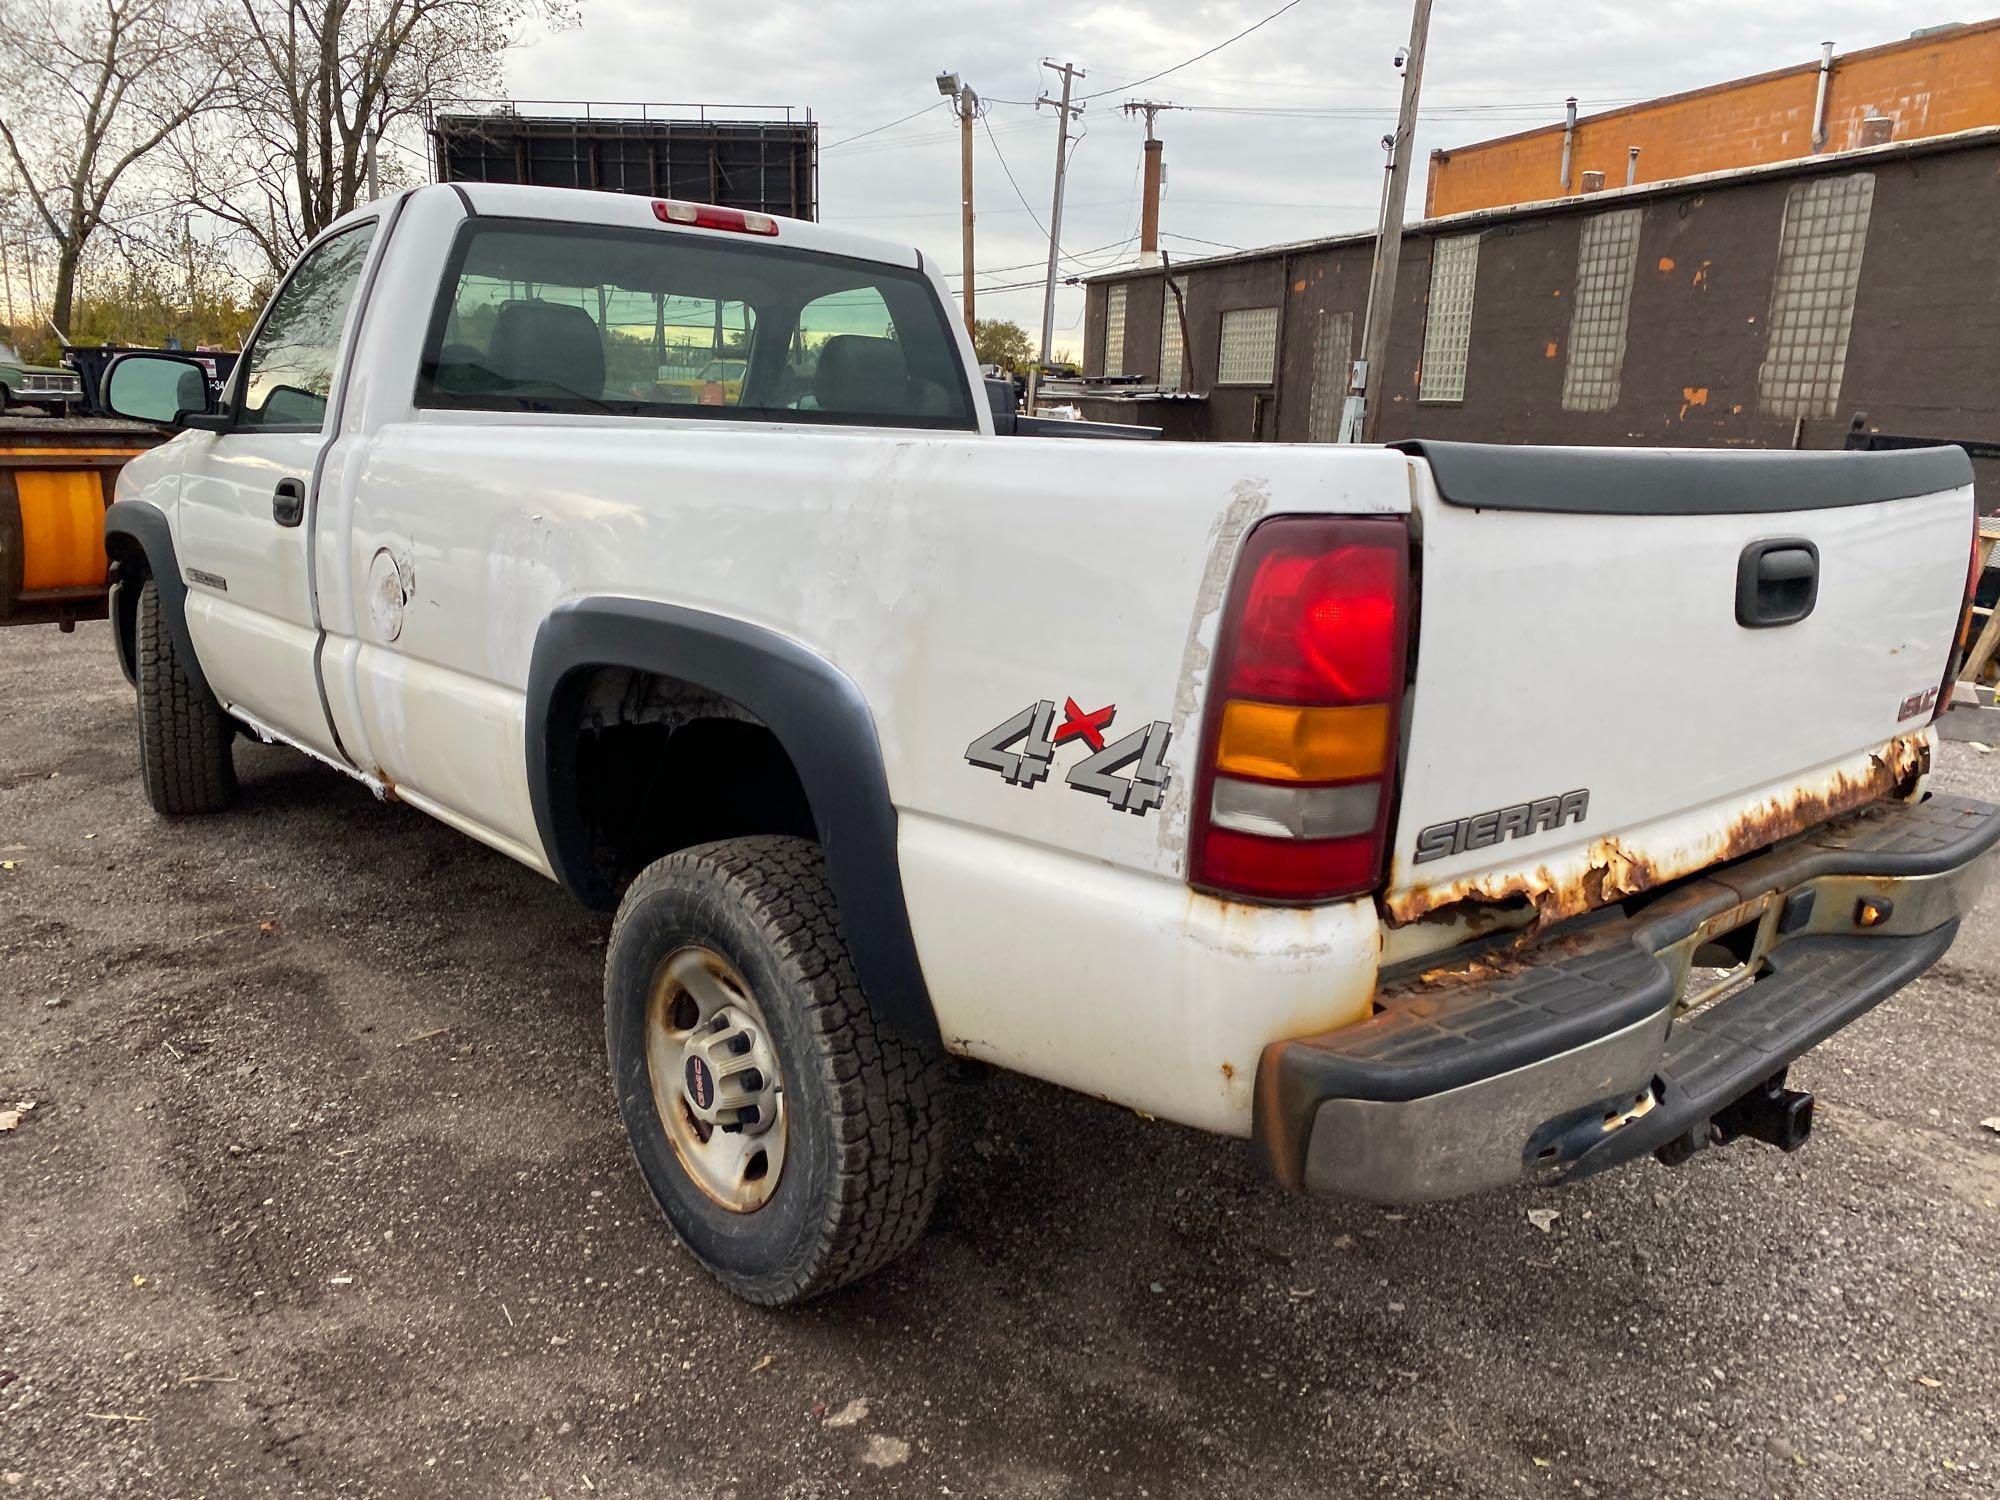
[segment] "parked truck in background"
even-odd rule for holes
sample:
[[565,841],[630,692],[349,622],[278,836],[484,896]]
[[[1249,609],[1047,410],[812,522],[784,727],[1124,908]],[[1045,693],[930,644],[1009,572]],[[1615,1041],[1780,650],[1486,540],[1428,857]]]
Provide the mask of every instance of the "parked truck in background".
[[62,416],[81,406],[85,398],[78,373],[69,369],[35,364],[24,360],[11,345],[0,343],[0,414],[31,408],[53,416]]
[[[220,813],[233,799],[235,737],[285,742],[521,861],[610,913],[605,1019],[613,1090],[644,1178],[688,1249],[741,1296],[783,1304],[851,1282],[916,1240],[941,1182],[948,1056],[1005,1066],[1197,1128],[1248,1138],[1286,1187],[1398,1203],[1587,1173],[1654,1152],[1672,1159],[1738,1134],[1796,1146],[1811,1121],[1786,1065],[1935,962],[1988,874],[2000,808],[1926,792],[1934,719],[1963,633],[1974,503],[1961,451],[1842,454],[1080,443],[1000,434],[937,269],[915,251],[799,221],[620,195],[464,183],[420,188],[357,211],[321,235],[275,293],[219,406],[187,362],[129,355],[106,378],[111,406],[182,430],[123,471],[108,522],[118,652],[136,691],[144,787],[161,814]],[[631,386],[667,323],[748,340],[741,379],[698,392]]]

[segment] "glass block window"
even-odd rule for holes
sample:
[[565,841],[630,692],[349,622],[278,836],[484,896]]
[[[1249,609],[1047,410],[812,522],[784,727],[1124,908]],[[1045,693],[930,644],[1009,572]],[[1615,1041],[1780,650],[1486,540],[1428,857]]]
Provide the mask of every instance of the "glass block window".
[[1435,241],[1419,387],[1420,401],[1459,402],[1464,400],[1477,271],[1479,239],[1478,234],[1442,238]]
[[1596,215],[1585,223],[1580,234],[1567,357],[1561,404],[1568,411],[1609,411],[1618,403],[1643,211],[1633,208]]
[[1336,441],[1351,373],[1353,316],[1349,311],[1335,312],[1322,308],[1316,311],[1313,346],[1313,366],[1308,418],[1308,437],[1311,442],[1328,443]]
[[1833,417],[1843,377],[1859,277],[1872,208],[1873,173],[1814,179],[1791,187],[1786,203],[1765,356],[1758,376],[1763,410],[1770,415],[1818,418]]
[[1103,375],[1114,376],[1123,374],[1127,295],[1127,284],[1119,283],[1111,287],[1108,294]]
[[1229,310],[1221,315],[1218,383],[1225,385],[1269,385],[1274,379],[1278,311],[1276,307]]
[[1174,295],[1173,286],[1178,286],[1184,298],[1187,290],[1185,281],[1176,280],[1172,286],[1163,287],[1163,301],[1160,335],[1160,365],[1157,384],[1163,389],[1176,390],[1181,388],[1184,358],[1184,341],[1180,306]]

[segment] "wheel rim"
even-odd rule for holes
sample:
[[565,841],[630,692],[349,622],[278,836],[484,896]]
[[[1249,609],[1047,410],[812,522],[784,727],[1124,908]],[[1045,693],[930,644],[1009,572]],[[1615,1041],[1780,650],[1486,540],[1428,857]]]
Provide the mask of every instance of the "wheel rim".
[[688,946],[671,953],[656,969],[647,1004],[646,1057],[655,1112],[687,1176],[709,1197],[729,1211],[748,1214],[762,1207],[774,1193],[783,1167],[788,1131],[782,1081],[765,1016],[745,980],[725,958],[704,946]]

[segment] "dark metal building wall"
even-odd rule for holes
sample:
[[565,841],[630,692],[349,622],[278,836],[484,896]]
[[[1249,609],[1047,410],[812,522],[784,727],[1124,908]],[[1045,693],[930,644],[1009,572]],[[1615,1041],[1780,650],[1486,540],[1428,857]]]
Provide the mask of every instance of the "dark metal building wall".
[[[1521,214],[1482,229],[1464,402],[1438,405],[1417,400],[1435,230],[1417,229],[1405,235],[1385,393],[1383,439],[1425,436],[1503,442],[1838,448],[1858,413],[1874,431],[2000,441],[2000,234],[2000,145],[1986,142],[1953,150],[1852,161],[1834,171],[1872,171],[1875,189],[1844,373],[1833,417],[1803,420],[1765,412],[1759,390],[1787,197],[1808,175],[1781,175],[1699,186],[1644,201]],[[1186,270],[1196,390],[1207,390],[1210,439],[1248,439],[1256,391],[1215,385],[1219,316],[1226,308],[1269,305],[1284,286],[1280,368],[1261,436],[1306,442],[1314,378],[1312,333],[1317,310],[1351,311],[1358,343],[1371,247],[1359,241]],[[1643,210],[1617,403],[1605,412],[1562,408],[1581,231],[1591,216],[1633,206]],[[1128,371],[1152,372],[1135,361],[1142,351],[1157,359],[1158,271],[1128,281]],[[1089,289],[1094,369],[1101,368],[1104,282]]]

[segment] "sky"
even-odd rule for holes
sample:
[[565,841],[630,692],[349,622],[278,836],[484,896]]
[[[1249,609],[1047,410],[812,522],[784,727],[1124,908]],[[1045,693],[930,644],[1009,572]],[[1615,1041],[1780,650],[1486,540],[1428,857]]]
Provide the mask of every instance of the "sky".
[[[1136,261],[1143,123],[1118,107],[1130,98],[1188,106],[1158,118],[1168,177],[1162,210],[1163,245],[1174,259],[1373,227],[1380,203],[1384,134],[1393,127],[1401,83],[1392,58],[1409,39],[1409,0],[1305,0],[1209,57],[1144,85],[1135,81],[1189,60],[1277,10],[1284,0],[1076,0],[1062,8],[920,0],[764,0],[744,5],[582,0],[580,26],[530,34],[508,62],[508,88],[514,100],[638,101],[803,106],[820,125],[822,221],[919,247],[960,278],[958,125],[934,78],[955,71],[988,103],[976,131],[974,168],[979,317],[1007,317],[1038,334],[1056,143],[1055,111],[1032,102],[1061,84],[1040,60],[1068,61],[1086,71],[1061,232],[1066,277]],[[1408,212],[1420,216],[1428,153],[1561,120],[1565,96],[1578,96],[1582,113],[1816,59],[1824,39],[1844,52],[1900,38],[1917,26],[1977,18],[1977,12],[1794,0],[1730,7],[1680,0],[1621,5],[1520,0],[1435,0]],[[1055,347],[1081,348],[1083,291],[1059,285],[1054,318]]]

